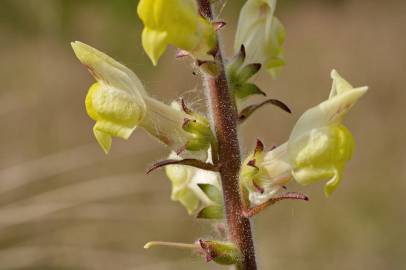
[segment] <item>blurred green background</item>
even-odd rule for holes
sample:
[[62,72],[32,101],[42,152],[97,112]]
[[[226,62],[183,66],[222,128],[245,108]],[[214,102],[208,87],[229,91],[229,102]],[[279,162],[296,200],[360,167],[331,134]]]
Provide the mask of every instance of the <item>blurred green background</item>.
[[[81,269],[85,270],[124,269],[226,269],[193,257],[187,252],[158,248],[145,251],[142,245],[151,240],[191,242],[202,236],[211,237],[206,223],[194,221],[179,204],[169,201],[170,184],[161,170],[145,177],[145,169],[152,163],[166,156],[168,151],[141,130],[137,130],[127,142],[115,140],[110,154],[106,156],[95,142],[92,133],[93,121],[85,114],[84,99],[92,78],[76,59],[70,47],[70,41],[80,40],[106,52],[135,71],[140,77],[151,95],[168,103],[184,93],[195,108],[205,109],[199,79],[193,75],[190,61],[173,59],[173,49],[167,52],[158,67],[152,67],[140,44],[141,24],[136,15],[137,0],[0,0],[0,13],[0,269]],[[273,97],[283,100],[293,109],[293,115],[288,115],[273,107],[263,108],[241,128],[244,153],[251,149],[257,136],[269,146],[284,142],[296,120],[303,111],[326,98],[331,87],[330,70],[334,67],[355,86],[370,85],[370,91],[352,111],[346,121],[358,144],[353,159],[348,165],[343,183],[332,197],[326,200],[322,193],[322,183],[305,188],[292,184],[290,189],[305,191],[311,198],[310,203],[286,202],[278,204],[255,218],[255,233],[260,269],[402,269],[406,266],[405,251],[406,220],[404,199],[406,184],[405,126],[406,30],[406,1],[314,1],[280,0],[277,12],[287,30],[286,55],[287,65],[275,81],[264,75],[257,78],[257,83]],[[221,15],[229,24],[222,30],[226,44],[231,45],[239,8],[243,1],[230,0]]]

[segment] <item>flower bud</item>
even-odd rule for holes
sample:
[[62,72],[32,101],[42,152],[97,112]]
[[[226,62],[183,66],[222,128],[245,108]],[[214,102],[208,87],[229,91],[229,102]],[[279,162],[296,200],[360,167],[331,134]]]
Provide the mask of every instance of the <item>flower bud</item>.
[[137,10],[138,14],[145,26],[142,35],[142,42],[144,49],[150,58],[154,65],[156,65],[160,57],[164,52],[169,44],[171,44],[181,49],[189,52],[197,58],[203,60],[209,59],[207,53],[214,48],[216,41],[215,29],[210,22],[205,19],[199,14],[196,0],[140,0]]
[[234,45],[235,52],[239,51],[242,44],[244,45],[246,50],[246,63],[259,63],[273,75],[275,77],[277,69],[284,65],[283,54],[283,46],[285,38],[285,29],[281,23],[274,15],[276,4],[276,0],[247,0],[245,4],[241,10]]

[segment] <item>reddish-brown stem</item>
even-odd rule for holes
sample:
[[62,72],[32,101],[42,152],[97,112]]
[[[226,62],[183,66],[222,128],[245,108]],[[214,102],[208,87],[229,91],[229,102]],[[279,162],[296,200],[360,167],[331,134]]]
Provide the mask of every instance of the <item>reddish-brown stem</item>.
[[[233,97],[230,92],[225,70],[221,49],[218,43],[215,52],[215,60],[220,68],[220,73],[215,77],[205,74],[206,92],[209,102],[209,112],[212,119],[218,143],[218,149],[219,161],[221,165],[220,172],[223,190],[225,212],[227,223],[227,228],[229,240],[233,241],[240,249],[243,255],[242,262],[238,269],[245,270],[257,270],[253,240],[251,229],[250,220],[242,215],[243,211],[243,206],[239,190],[239,174],[241,163],[240,148],[237,131],[238,115]],[[214,18],[209,0],[198,0],[201,14],[210,19]]]

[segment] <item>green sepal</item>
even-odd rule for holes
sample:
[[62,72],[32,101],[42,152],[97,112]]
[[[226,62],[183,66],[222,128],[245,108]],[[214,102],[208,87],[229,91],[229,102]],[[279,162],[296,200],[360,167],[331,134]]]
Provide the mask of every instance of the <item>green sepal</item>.
[[223,199],[221,191],[216,186],[209,184],[198,184],[199,188],[207,195],[209,199],[218,204],[222,204],[223,203]]
[[186,149],[190,151],[195,151],[204,150],[208,149],[212,142],[214,138],[210,127],[208,121],[201,121],[197,120],[185,119],[182,128],[187,132],[192,134],[193,138],[189,139],[185,146]]
[[237,73],[239,69],[240,69],[244,62],[246,57],[246,54],[244,45],[241,45],[240,49],[239,51],[229,63],[227,66],[227,72],[229,75],[235,73]]
[[253,63],[245,66],[238,72],[238,80],[241,82],[245,82],[251,78],[253,76],[258,73],[258,72],[261,68],[261,64],[257,63]]
[[233,92],[236,98],[242,99],[252,95],[261,95],[266,96],[266,92],[265,94],[259,87],[254,84],[250,83],[246,83],[236,88],[235,89],[234,87]]
[[185,119],[183,126],[183,129],[188,132],[196,134],[199,134],[199,136],[208,137],[210,137],[212,133],[209,125],[205,123],[195,120]]
[[206,150],[209,148],[210,144],[206,141],[203,139],[199,137],[200,138],[193,139],[189,139],[187,143],[185,145],[185,149],[189,151],[195,151]]
[[205,72],[207,74],[214,77],[218,76],[220,74],[220,70],[219,66],[216,62],[212,61],[203,61],[199,63],[198,64],[201,70]]
[[202,209],[197,215],[196,217],[202,219],[223,219],[224,217],[224,211],[222,206],[220,205],[212,205]]
[[206,261],[213,261],[221,265],[238,265],[241,263],[242,255],[240,251],[235,244],[230,242],[226,242],[210,240],[199,240],[200,245],[206,255]]

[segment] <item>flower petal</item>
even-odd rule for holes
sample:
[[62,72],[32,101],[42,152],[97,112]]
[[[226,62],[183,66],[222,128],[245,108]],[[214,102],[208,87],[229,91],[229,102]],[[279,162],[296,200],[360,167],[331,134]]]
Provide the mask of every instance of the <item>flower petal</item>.
[[296,181],[303,185],[311,184],[321,180],[328,180],[325,187],[325,191],[326,195],[330,195],[339,184],[346,162],[351,159],[352,154],[354,147],[354,140],[349,130],[344,125],[330,125],[332,126],[312,130],[305,135],[301,136],[299,140],[289,143],[289,151],[290,161],[294,169],[293,174]]
[[109,56],[98,50],[90,46],[78,41],[71,43],[73,50],[78,58],[89,70],[96,80],[102,84],[108,85],[125,91],[137,98],[141,104],[143,97],[147,95],[141,82],[137,76],[132,71]]
[[[189,166],[181,165],[167,165],[165,169],[167,176],[172,183],[172,194],[171,199],[175,201],[179,201],[187,210],[190,215],[195,213],[201,205],[205,206],[216,205],[203,191],[199,186],[201,184],[209,184],[214,188],[218,188],[220,191],[218,173],[207,171]],[[171,159],[181,159],[176,153],[172,152],[169,157]],[[206,160],[211,163],[210,157]]]
[[114,136],[126,139],[130,136],[136,126],[142,119],[144,113],[132,96],[125,92],[99,83],[95,83],[90,88],[86,98],[86,109],[89,115],[96,123],[93,130],[97,140],[105,152],[107,153],[111,146],[111,137]]
[[344,116],[358,100],[361,97],[367,92],[368,88],[369,87],[347,88],[351,86],[346,81],[338,79],[338,77],[334,77],[332,93],[338,93],[333,95],[327,100],[308,110],[303,114],[297,122],[291,133],[289,140],[294,141],[307,132],[313,129],[341,122]]
[[334,96],[339,95],[347,91],[349,91],[353,89],[353,86],[340,76],[337,71],[333,69],[331,72],[331,78],[333,79],[332,90],[331,88],[330,98]]
[[158,31],[153,30],[146,27],[145,27],[142,33],[142,44],[144,49],[149,57],[153,63],[153,65],[157,65],[158,61],[161,56],[165,51],[168,45],[167,38],[167,34],[166,32]]
[[106,155],[110,150],[112,142],[112,139],[110,135],[102,131],[96,129],[96,127],[93,128],[94,135],[97,141],[102,148]]
[[169,43],[183,50],[187,51],[200,60],[209,60],[207,53],[216,45],[216,36],[214,28],[209,21],[205,19],[199,14],[196,0],[140,0],[137,10],[138,14],[145,26],[142,37],[142,42],[145,50],[155,66],[158,60],[165,50]]

